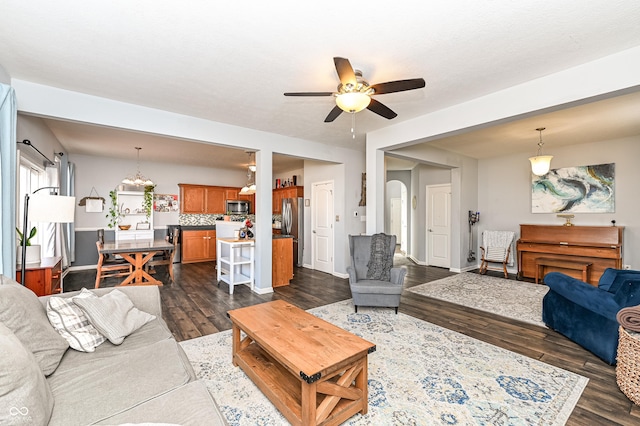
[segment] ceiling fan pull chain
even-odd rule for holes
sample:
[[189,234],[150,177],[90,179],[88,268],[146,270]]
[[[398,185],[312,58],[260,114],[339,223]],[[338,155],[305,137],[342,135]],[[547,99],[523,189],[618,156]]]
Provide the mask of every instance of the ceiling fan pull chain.
[[352,118],[352,126],[351,128],[352,138],[355,139],[355,120],[356,114],[354,111],[352,114],[351,112]]

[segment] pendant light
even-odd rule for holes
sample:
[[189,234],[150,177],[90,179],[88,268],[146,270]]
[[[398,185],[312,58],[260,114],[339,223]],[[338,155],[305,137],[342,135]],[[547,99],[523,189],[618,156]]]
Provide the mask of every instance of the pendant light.
[[542,155],[542,149],[543,145],[542,138],[542,131],[547,128],[542,127],[535,130],[539,132],[539,138],[537,155],[529,158],[531,164],[531,168],[533,173],[538,176],[542,176],[546,174],[550,170],[550,166],[551,160],[554,157],[550,155]]
[[252,183],[252,178],[253,174],[257,169],[255,164],[252,160],[251,156],[254,152],[247,152],[249,155],[249,163],[247,171],[247,184],[241,189],[240,194],[244,195],[248,195],[256,193],[256,185],[254,180]]
[[139,156],[141,147],[134,147],[137,151],[137,173],[133,176],[128,176],[124,179],[122,181],[123,184],[139,186],[151,186],[155,184],[152,181],[144,176],[140,173],[139,160]]

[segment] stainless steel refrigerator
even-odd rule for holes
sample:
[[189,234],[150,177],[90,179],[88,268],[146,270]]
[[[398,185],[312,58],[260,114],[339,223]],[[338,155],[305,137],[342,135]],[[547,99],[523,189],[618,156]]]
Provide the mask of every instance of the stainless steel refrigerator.
[[291,235],[293,236],[293,263],[297,266],[302,266],[303,262],[304,229],[303,206],[303,198],[299,197],[297,198],[286,198],[282,200],[282,234]]

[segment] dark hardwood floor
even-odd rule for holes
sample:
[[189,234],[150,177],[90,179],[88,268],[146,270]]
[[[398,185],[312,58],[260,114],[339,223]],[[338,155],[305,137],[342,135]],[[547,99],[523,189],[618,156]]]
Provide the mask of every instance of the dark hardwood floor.
[[[576,373],[590,379],[567,424],[572,425],[640,425],[640,408],[632,403],[617,387],[614,367],[608,365],[584,349],[557,333],[545,328],[404,291],[400,307],[401,312],[509,350]],[[175,264],[175,282],[160,288],[164,319],[178,341],[231,329],[231,324],[226,315],[228,310],[278,299],[283,299],[304,309],[308,309],[351,298],[347,280],[304,268],[296,268],[294,278],[289,286],[279,287],[269,294],[257,295],[245,286],[236,286],[233,296],[229,294],[227,285],[223,283],[218,287],[215,278],[215,263]],[[401,256],[396,256],[395,264],[404,266],[408,269],[405,288],[453,275],[446,269],[417,265]],[[92,288],[95,280],[95,270],[70,272],[64,280],[65,292],[85,287]],[[168,275],[163,267],[158,267],[157,278],[168,283]],[[118,279],[109,279],[101,285],[106,287],[117,285]]]

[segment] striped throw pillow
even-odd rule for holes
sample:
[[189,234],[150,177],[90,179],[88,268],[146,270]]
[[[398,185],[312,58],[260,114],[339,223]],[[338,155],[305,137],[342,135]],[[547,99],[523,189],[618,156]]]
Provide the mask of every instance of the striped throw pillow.
[[72,298],[50,297],[47,304],[47,314],[49,321],[62,337],[68,342],[70,347],[78,351],[85,352],[94,352],[97,347],[107,340],[90,322],[82,310],[73,301],[73,299],[97,298],[97,296],[83,287],[79,295]]

